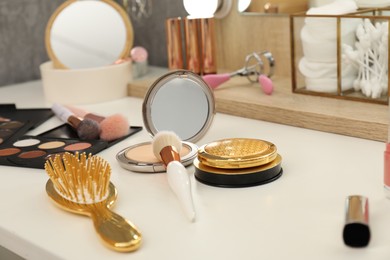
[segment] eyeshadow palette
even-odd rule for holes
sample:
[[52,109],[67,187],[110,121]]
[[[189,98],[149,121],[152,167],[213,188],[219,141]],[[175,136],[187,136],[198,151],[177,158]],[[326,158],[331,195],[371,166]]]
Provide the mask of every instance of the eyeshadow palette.
[[[72,129],[64,126],[60,126],[36,136],[32,136],[26,135],[13,140],[5,145],[0,145],[0,165],[35,168],[44,168],[45,161],[52,156],[53,156],[67,152],[71,153],[84,152],[87,154],[95,154],[133,134],[142,130],[142,127],[134,126],[130,128],[129,134],[112,142],[108,142],[101,140],[81,140],[77,138],[77,134],[72,132]],[[67,136],[66,131],[69,131]]]
[[0,104],[0,123],[5,119],[5,121],[11,120],[14,121],[26,122],[30,122],[31,128],[35,128],[36,127],[54,115],[50,108],[34,108],[22,109],[16,108],[15,104]]
[[10,142],[14,139],[24,134],[28,131],[36,127],[45,121],[53,115],[52,109],[17,109],[14,104],[0,104],[0,145]]
[[26,135],[15,140],[8,145],[0,148],[0,164],[3,165],[36,168],[44,168],[44,163],[49,157],[67,152],[71,153],[82,152],[94,154],[106,148],[108,144],[104,141],[96,140],[81,141],[77,139],[61,138],[55,138],[36,136],[28,136]]
[[34,128],[45,121],[53,115],[52,109],[17,109],[14,104],[0,104],[0,165],[35,168],[43,168],[46,161],[49,157],[67,152],[71,153],[84,152],[87,154],[95,154],[106,148],[111,146],[136,133],[143,129],[139,126],[131,126],[127,135],[109,142],[102,140],[80,140],[75,130],[68,124],[64,124],[49,130],[37,136],[25,135],[30,129]]

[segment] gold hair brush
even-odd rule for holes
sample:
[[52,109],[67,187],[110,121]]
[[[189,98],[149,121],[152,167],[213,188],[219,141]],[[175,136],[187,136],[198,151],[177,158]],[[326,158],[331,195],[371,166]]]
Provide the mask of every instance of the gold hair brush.
[[127,220],[108,209],[113,206],[117,196],[117,192],[115,187],[110,181],[111,168],[107,162],[98,156],[88,156],[84,153],[74,155],[66,152],[65,154],[56,156],[46,161],[45,165],[45,169],[50,178],[46,185],[46,191],[50,198],[61,208],[74,213],[90,216],[92,218],[96,232],[107,246],[117,251],[126,252],[133,251],[139,248],[142,236],[135,226]]

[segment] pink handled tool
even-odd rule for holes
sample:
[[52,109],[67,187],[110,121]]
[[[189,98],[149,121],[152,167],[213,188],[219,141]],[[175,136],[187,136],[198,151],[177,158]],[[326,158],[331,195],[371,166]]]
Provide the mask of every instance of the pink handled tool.
[[223,73],[225,74],[210,74],[203,76],[203,80],[207,83],[210,88],[215,89],[220,85],[227,81],[232,77],[231,74],[227,73]]
[[[273,57],[271,53],[267,51],[258,54],[254,52],[254,53],[246,56],[245,66],[242,68],[232,73],[214,74],[210,74],[203,76],[204,81],[208,84],[210,88],[215,89],[225,82],[231,78],[235,76],[246,76],[250,82],[254,83],[258,81],[263,91],[266,95],[271,95],[273,91],[273,84],[270,78],[272,76],[274,67],[274,61]],[[264,66],[263,62],[260,56],[262,55],[267,58],[269,67],[269,71],[268,76],[263,74]],[[255,63],[251,65],[251,62],[254,58]]]
[[270,95],[272,94],[274,88],[273,83],[271,79],[265,75],[260,75],[258,78],[258,80],[262,89],[265,94]]

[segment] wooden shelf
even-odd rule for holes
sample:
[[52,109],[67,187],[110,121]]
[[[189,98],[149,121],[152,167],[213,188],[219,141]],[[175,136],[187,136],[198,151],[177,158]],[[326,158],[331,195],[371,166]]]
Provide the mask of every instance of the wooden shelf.
[[[261,90],[258,84],[250,84],[246,78],[236,77],[225,83],[215,90],[216,106],[217,112],[288,125],[333,133],[356,137],[378,141],[387,141],[388,127],[388,106],[384,105],[338,99],[293,93],[291,90],[291,79],[274,77],[273,79],[275,90],[272,95],[265,95]],[[143,98],[150,85],[155,81],[157,77],[167,71],[166,69],[152,68],[150,74],[146,77],[135,80],[129,84],[128,91],[128,95]]]

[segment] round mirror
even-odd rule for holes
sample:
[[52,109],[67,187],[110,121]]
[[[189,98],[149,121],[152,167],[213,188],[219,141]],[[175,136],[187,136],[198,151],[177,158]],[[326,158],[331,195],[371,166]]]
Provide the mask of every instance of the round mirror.
[[153,135],[160,131],[174,131],[182,140],[195,142],[201,138],[210,126],[215,112],[215,105],[213,93],[206,83],[198,75],[188,71],[179,70],[169,73],[158,79],[149,89],[145,97],[143,104],[143,117],[145,126],[149,133]]
[[52,15],[47,25],[46,30],[45,42],[48,55],[53,62],[55,68],[66,68],[77,69],[98,67],[113,64],[116,60],[128,57],[133,43],[133,30],[129,18],[121,6],[111,0],[69,0],[63,3]]

